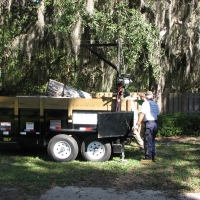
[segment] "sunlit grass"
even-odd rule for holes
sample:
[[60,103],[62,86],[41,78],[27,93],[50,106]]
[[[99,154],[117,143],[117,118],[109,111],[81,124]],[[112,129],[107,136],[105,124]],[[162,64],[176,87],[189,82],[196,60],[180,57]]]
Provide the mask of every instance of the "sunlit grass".
[[46,149],[21,149],[21,150],[1,148],[0,155],[0,188],[7,187],[18,188],[19,191],[25,191],[30,194],[38,195],[55,186],[65,187],[71,185],[80,185],[94,187],[109,187],[128,190],[137,189],[171,190],[181,191],[200,192],[200,143],[186,143],[177,141],[173,143],[161,143],[157,142],[158,161],[144,164],[139,161],[144,157],[143,153],[138,151],[138,147],[132,146],[126,146],[125,157],[125,161],[122,161],[120,155],[114,155],[112,159],[106,162],[85,162],[79,154],[78,158],[75,161],[62,163],[52,162],[49,158],[46,152]]

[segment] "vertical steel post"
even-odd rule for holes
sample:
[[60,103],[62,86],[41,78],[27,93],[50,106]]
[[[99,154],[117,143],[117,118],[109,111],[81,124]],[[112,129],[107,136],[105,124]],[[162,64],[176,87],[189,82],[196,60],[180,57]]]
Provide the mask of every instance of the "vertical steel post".
[[121,59],[122,43],[122,39],[119,38],[118,41],[118,61],[117,70],[116,85],[117,90],[116,99],[116,112],[121,111],[121,98],[122,90],[122,86],[118,84],[118,78],[122,77],[121,76]]

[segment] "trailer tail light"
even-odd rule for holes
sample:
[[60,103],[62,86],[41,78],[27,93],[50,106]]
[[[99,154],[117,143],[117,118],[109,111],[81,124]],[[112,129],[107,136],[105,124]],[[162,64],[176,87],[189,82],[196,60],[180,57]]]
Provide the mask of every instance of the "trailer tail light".
[[61,120],[50,120],[50,129],[57,130],[61,130],[62,129],[61,124]]
[[85,131],[89,131],[94,129],[91,127],[80,127],[79,130]]
[[37,132],[34,130],[29,130],[29,132]]
[[61,126],[56,126],[55,129],[57,130],[61,130]]
[[0,122],[0,130],[3,131],[11,131],[11,122]]
[[39,133],[41,132],[37,132],[34,127],[34,122],[26,122],[26,127],[23,132],[22,130],[20,133],[20,135],[25,135],[29,136],[32,135],[32,136],[36,134],[37,135],[41,134]]
[[26,122],[26,130],[34,130],[34,122]]

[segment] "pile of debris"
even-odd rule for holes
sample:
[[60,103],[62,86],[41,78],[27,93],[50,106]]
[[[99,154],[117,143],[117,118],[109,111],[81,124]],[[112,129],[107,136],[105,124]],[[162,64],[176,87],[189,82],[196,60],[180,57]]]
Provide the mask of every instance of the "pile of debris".
[[47,87],[45,95],[47,96],[60,97],[77,98],[92,98],[92,95],[88,93],[77,89],[72,87],[59,82],[54,80],[50,79]]

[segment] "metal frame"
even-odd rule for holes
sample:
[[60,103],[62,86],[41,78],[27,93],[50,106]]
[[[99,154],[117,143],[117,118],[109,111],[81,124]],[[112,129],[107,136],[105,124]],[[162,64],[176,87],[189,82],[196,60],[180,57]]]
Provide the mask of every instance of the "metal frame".
[[[123,87],[117,83],[118,78],[122,77],[121,76],[121,54],[122,46],[122,42],[119,38],[118,43],[119,44],[115,43],[103,43],[85,44],[81,44],[81,45],[90,51],[105,62],[106,63],[111,66],[111,67],[117,71],[116,89],[116,112],[122,111],[121,110],[121,101],[122,89]],[[118,64],[116,67],[116,65],[112,63],[92,48],[93,47],[103,47],[105,46],[107,47],[112,46],[117,46],[118,48]]]

